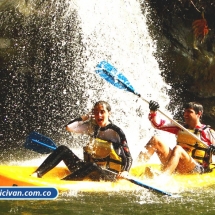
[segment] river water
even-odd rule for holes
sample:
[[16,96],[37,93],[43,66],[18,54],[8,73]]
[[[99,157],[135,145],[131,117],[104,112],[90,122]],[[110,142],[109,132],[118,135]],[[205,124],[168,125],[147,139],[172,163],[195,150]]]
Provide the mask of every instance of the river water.
[[215,207],[213,202],[214,198],[214,186],[205,190],[199,189],[198,192],[184,192],[181,198],[166,197],[151,193],[145,190],[137,192],[126,192],[120,193],[116,192],[102,193],[74,193],[69,195],[59,196],[56,200],[44,201],[14,201],[0,201],[1,210],[0,214],[26,214],[30,215],[43,214],[62,214],[66,215],[70,214],[79,215],[77,214],[85,215],[92,214],[113,215],[117,214],[126,215],[137,214],[174,215],[182,214],[183,215],[191,214],[196,215],[202,214],[213,215],[215,212]]
[[[89,111],[96,100],[108,100],[113,108],[112,120],[125,131],[134,161],[140,151],[149,139],[151,135],[155,133],[147,119],[148,111],[148,105],[132,94],[115,88],[99,78],[94,72],[96,64],[103,60],[109,61],[127,77],[138,92],[146,99],[159,101],[161,107],[164,111],[169,99],[166,92],[169,87],[165,83],[160,75],[160,70],[154,55],[156,51],[156,41],[152,40],[149,34],[147,24],[148,18],[147,1],[125,0],[63,0],[53,0],[46,4],[37,14],[41,15],[46,14],[50,25],[44,24],[44,18],[37,19],[37,23],[33,23],[31,16],[26,17],[21,37],[22,41],[18,50],[19,54],[15,61],[11,62],[11,68],[16,67],[16,74],[13,74],[5,98],[4,126],[5,134],[4,149],[0,155],[1,164],[28,164],[39,165],[45,157],[21,148],[26,136],[33,129],[54,139],[58,145],[66,144],[77,149],[77,155],[82,156],[81,148],[84,141],[78,137],[66,134],[62,128],[71,118],[78,114]],[[88,214],[107,214],[111,215],[118,214],[157,214],[161,215],[174,214],[191,214],[196,215],[215,214],[214,197],[214,186],[202,189],[182,191],[179,198],[168,197],[153,193],[143,188],[138,191],[126,192],[87,193],[75,192],[60,194],[56,200],[27,200],[0,200],[0,214],[20,214],[24,215],[49,214]],[[29,56],[33,48],[29,44],[37,44],[34,62]],[[170,146],[174,144],[174,137],[164,135]],[[42,30],[34,34],[32,28],[38,25]],[[157,162],[157,158],[153,157],[151,162]],[[55,46],[50,45],[50,41],[54,41]],[[26,75],[26,70],[30,71],[30,76]],[[140,2],[145,5],[142,11]],[[49,48],[48,54],[43,50]],[[17,7],[17,11],[24,11]]]

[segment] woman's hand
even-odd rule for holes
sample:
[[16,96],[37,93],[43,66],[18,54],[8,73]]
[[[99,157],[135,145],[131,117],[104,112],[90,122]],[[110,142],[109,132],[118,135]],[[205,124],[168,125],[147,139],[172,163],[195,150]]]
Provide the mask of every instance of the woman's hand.
[[93,116],[92,113],[87,113],[89,114],[86,114],[82,116],[81,117],[83,121],[89,120],[90,118],[94,118],[94,114]]

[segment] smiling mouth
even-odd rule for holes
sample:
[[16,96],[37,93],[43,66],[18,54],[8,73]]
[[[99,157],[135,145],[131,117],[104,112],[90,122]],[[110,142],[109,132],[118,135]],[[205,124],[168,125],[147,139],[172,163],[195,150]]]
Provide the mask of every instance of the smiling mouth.
[[186,118],[184,118],[184,122],[185,120],[186,122],[191,120],[190,119],[189,117]]

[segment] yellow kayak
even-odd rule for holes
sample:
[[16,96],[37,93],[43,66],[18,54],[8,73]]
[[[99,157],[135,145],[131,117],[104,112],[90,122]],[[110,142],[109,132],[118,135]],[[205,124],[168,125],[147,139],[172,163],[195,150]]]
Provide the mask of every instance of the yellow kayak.
[[161,172],[160,169],[161,169],[161,165],[157,164],[149,164],[147,165],[143,165],[135,166],[135,167],[131,169],[130,174],[135,176],[135,177],[139,178],[149,184],[156,187],[160,187],[165,190],[174,192],[190,190],[191,189],[200,189],[204,187],[204,188],[215,185],[215,170],[212,171],[208,173],[200,174],[197,173],[193,174],[173,174],[170,176],[156,176],[156,173],[153,179],[148,179],[146,174],[145,176],[145,169],[149,167],[156,172]]
[[60,180],[70,173],[66,167],[56,167],[41,178],[32,177],[31,175],[38,167],[20,166],[5,166],[1,165],[0,168],[0,186],[46,186],[53,187],[57,188],[59,192],[62,191],[67,191],[72,190],[70,191],[97,192],[114,191],[129,190],[133,190],[141,188],[126,180],[119,180],[115,182],[95,182],[87,180],[83,181],[72,181]]
[[[36,178],[31,176],[31,175],[37,167],[23,166],[8,166],[0,165],[0,186],[45,186],[58,188],[59,192],[64,191],[75,191],[92,192],[127,191],[133,191],[143,189],[142,187],[135,184],[127,180],[121,179],[115,182],[95,182],[87,180],[83,181],[70,181],[60,180],[70,173],[66,167],[56,167],[41,178]],[[166,178],[161,178],[160,176],[156,176],[152,179],[147,178],[145,174],[145,167],[150,166],[152,169],[159,170],[160,166],[159,164],[153,165],[148,165],[141,165],[133,167],[130,172],[131,175],[145,183],[156,188],[171,192],[177,192],[190,189],[199,188],[215,185],[215,170],[210,173],[201,174],[192,174],[180,175],[174,174]]]

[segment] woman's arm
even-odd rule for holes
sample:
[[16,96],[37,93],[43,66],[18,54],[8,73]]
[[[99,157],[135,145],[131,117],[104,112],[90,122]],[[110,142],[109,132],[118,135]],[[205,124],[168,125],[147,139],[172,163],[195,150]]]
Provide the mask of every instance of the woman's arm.
[[88,115],[83,115],[83,116],[76,118],[69,122],[66,126],[66,130],[71,132],[78,133],[87,133],[87,132],[89,129],[89,123],[86,123],[86,121],[90,119],[90,116]]

